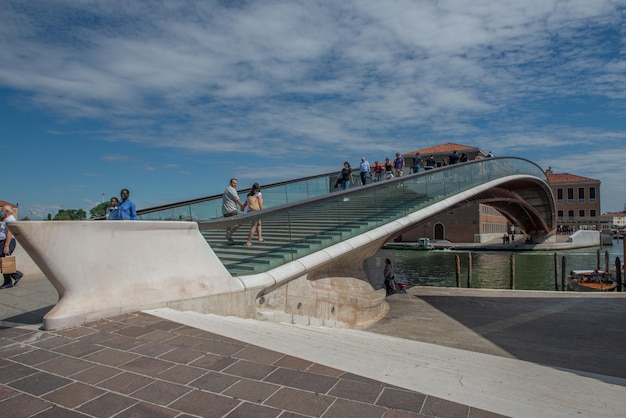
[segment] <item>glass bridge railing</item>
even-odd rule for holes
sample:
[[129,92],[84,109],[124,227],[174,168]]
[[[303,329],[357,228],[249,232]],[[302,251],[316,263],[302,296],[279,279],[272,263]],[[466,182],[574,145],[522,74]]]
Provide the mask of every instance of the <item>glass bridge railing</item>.
[[[368,231],[431,205],[446,198],[492,180],[517,174],[531,175],[546,181],[546,175],[540,167],[527,160],[516,158],[499,157],[479,160],[438,168],[399,178],[377,182],[333,193],[336,173],[270,187],[262,187],[265,210],[227,218],[221,217],[221,195],[208,201],[172,206],[164,210],[141,214],[141,219],[184,220],[196,220],[203,236],[231,274],[235,276],[259,273],[279,266]],[[245,246],[252,221],[257,219],[262,221],[264,243],[258,243],[255,238],[251,247]],[[234,235],[236,245],[228,245],[225,233],[227,228],[236,228]]]

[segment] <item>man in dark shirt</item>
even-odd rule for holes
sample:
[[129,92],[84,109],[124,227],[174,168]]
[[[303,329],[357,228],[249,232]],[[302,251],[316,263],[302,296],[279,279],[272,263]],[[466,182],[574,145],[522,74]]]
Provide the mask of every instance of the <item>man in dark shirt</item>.
[[430,170],[435,168],[436,166],[436,160],[435,160],[433,155],[430,155],[426,160],[425,170]]
[[455,149],[451,155],[450,153],[449,159],[449,163],[450,165],[458,163],[459,159],[459,155],[458,155],[456,150]]

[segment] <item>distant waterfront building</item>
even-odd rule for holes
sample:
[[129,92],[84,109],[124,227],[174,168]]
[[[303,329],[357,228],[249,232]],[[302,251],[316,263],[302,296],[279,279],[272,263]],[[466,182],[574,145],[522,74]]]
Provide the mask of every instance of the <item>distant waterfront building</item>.
[[606,229],[613,229],[613,230],[626,228],[626,210],[621,212],[609,212],[602,214],[602,224],[607,226]]
[[555,174],[550,167],[546,170],[547,178],[555,199],[557,215],[557,231],[569,233],[579,230],[602,230],[601,206],[600,191],[600,180],[589,178],[567,173]]

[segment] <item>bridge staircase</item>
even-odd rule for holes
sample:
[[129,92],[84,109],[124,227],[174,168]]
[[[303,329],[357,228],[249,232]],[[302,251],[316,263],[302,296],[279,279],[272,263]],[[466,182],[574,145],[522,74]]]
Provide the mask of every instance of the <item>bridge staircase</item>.
[[[201,233],[225,267],[234,277],[264,272],[387,224],[464,192],[476,190],[477,199],[493,202],[502,201],[505,214],[519,215],[518,226],[528,220],[532,227],[546,219],[542,228],[554,221],[554,202],[544,197],[549,191],[545,174],[539,167],[530,161],[516,158],[504,157],[478,160],[369,184],[338,191],[334,188],[336,172],[263,186],[264,210],[226,218],[221,217],[221,195],[140,211],[139,218],[149,220],[189,220],[198,222]],[[254,236],[252,247],[245,246],[251,225],[256,218],[262,221],[264,243],[259,243]],[[514,181],[518,182],[496,192],[484,185],[494,181]],[[228,245],[225,235],[227,228],[238,227],[234,235],[235,245]],[[241,201],[245,201],[248,190],[240,192]]]

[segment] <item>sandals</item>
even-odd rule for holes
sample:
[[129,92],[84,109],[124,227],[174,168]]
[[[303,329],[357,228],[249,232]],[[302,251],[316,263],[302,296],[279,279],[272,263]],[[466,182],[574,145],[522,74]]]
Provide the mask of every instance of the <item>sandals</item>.
[[263,243],[266,241],[263,239],[259,239],[258,241],[259,243]]
[[245,246],[251,247],[253,245],[249,242],[247,242],[246,241]]

